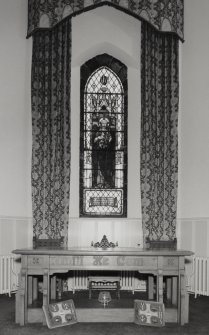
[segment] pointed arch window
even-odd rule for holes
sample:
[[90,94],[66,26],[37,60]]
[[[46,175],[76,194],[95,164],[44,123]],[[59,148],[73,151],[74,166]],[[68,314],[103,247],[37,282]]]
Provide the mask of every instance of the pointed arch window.
[[[127,212],[127,82],[127,75],[124,77],[126,67],[121,63],[109,56],[111,60],[110,64],[103,62],[103,57],[97,57],[97,67],[92,69],[92,64],[96,63],[90,61],[81,68],[81,80],[83,85],[81,85],[81,139],[80,148],[81,152],[80,169],[80,216],[121,217],[126,216]],[[86,71],[88,67],[91,71]],[[116,71],[112,70],[115,66]]]

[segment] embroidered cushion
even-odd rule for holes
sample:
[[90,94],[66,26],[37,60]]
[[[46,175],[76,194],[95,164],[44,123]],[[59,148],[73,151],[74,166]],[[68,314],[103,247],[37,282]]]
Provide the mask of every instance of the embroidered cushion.
[[164,316],[164,305],[163,303],[148,301],[139,300],[135,300],[134,303],[135,315],[134,322],[140,325],[145,325],[150,326],[161,327],[165,325]]
[[68,301],[63,301],[58,303],[54,303],[47,305],[43,306],[43,310],[45,315],[48,328],[54,328],[68,325],[76,323],[77,321],[74,304],[73,300],[66,300]]

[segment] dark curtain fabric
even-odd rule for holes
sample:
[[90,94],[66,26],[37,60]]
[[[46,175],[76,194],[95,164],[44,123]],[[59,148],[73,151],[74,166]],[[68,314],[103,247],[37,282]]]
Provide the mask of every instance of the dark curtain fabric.
[[67,242],[68,223],[69,209],[70,167],[70,91],[71,69],[71,21],[69,18],[51,30],[39,30],[33,36],[32,73],[32,86],[31,90],[32,98],[32,191],[33,215],[33,229],[34,237],[44,239],[57,239],[64,237],[65,246]]
[[49,0],[28,0],[28,36],[34,33],[35,29],[41,28],[52,27],[69,15],[74,16],[86,11],[94,9],[101,6],[107,6],[115,8],[124,12],[140,20],[144,20],[148,22],[158,30],[161,31],[174,32],[182,40],[184,37],[184,0],[105,0]]
[[177,38],[171,34],[163,34],[155,31],[149,24],[142,22],[141,59],[141,104],[142,108],[141,115],[141,191],[143,232],[145,241],[147,237],[151,240],[174,240],[176,232],[177,189],[178,157],[178,136],[177,132],[178,122],[179,86],[179,68],[178,49],[179,43]]

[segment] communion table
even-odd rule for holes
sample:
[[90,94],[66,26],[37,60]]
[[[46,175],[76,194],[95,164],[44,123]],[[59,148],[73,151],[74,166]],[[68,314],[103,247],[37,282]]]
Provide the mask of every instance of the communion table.
[[[21,256],[21,269],[19,279],[19,288],[16,297],[16,323],[22,325],[32,322],[44,322],[43,314],[41,308],[30,308],[30,300],[38,294],[34,289],[33,280],[36,281],[38,275],[43,279],[43,306],[49,304],[53,283],[53,276],[58,273],[65,273],[71,270],[89,270],[98,271],[99,275],[104,271],[135,271],[156,276],[156,301],[163,303],[163,277],[173,278],[171,295],[172,295],[177,307],[167,311],[165,322],[176,322],[182,325],[188,322],[189,304],[188,294],[186,290],[185,269],[185,257],[190,257],[193,253],[189,251],[179,250],[146,250],[138,248],[109,248],[105,250],[98,248],[90,247],[92,248],[73,248],[53,250],[51,249],[22,249],[14,250],[13,253]],[[122,308],[119,310],[108,309],[102,310],[102,315],[97,314],[99,310],[85,309],[76,309],[78,322],[115,322],[133,322],[134,310]],[[152,282],[148,281],[148,297],[152,297]],[[111,316],[111,320],[108,316]]]

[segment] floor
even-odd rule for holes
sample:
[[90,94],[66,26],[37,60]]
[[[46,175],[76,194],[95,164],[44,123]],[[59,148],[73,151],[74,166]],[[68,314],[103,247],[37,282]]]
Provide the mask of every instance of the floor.
[[[72,325],[54,329],[49,329],[45,326],[41,324],[29,324],[22,327],[16,324],[15,323],[15,296],[13,293],[12,297],[5,295],[0,295],[0,335],[33,335],[37,334],[42,335],[54,334],[59,335],[65,335],[69,334],[76,335],[92,335],[96,334],[103,335],[111,334],[112,335],[123,335],[164,334],[194,334],[198,335],[203,334],[209,334],[209,297],[205,297],[201,296],[196,298],[192,295],[190,295],[190,304],[189,323],[183,326],[180,326],[176,324],[165,324],[165,326],[160,328],[154,327],[140,326],[133,323],[79,323]],[[81,306],[85,305],[85,297],[81,298],[78,294],[74,296],[75,306]],[[94,295],[92,301],[87,301],[92,306],[102,308]],[[122,301],[122,298],[120,302],[125,308],[132,300],[129,299]],[[118,305],[118,300],[113,298],[112,307]],[[126,294],[131,296],[131,293]],[[85,292],[87,298],[87,291],[86,293]]]

